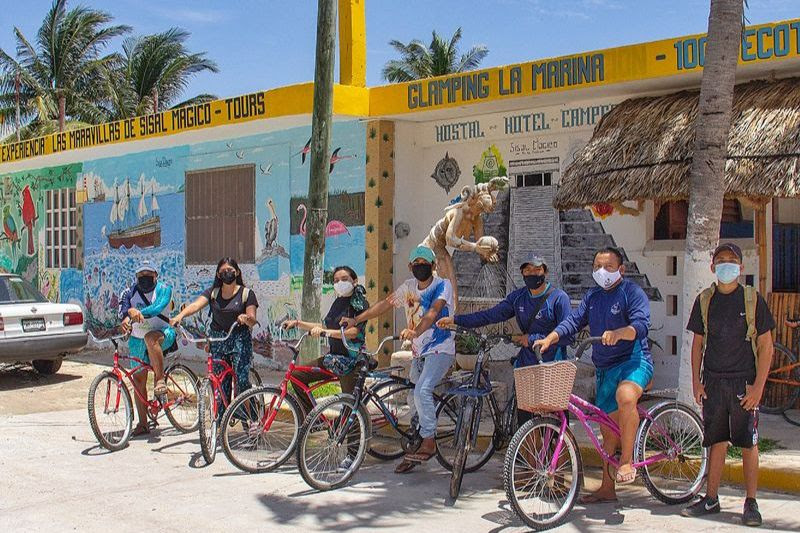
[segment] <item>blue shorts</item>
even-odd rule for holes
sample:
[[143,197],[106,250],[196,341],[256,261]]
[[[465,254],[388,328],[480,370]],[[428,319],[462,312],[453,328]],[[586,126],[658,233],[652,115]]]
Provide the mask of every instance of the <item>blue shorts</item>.
[[611,413],[618,410],[618,405],[616,399],[616,392],[620,383],[627,381],[637,384],[644,390],[650,382],[653,376],[653,365],[651,361],[641,356],[641,353],[633,353],[631,358],[616,365],[608,368],[596,370],[596,400],[595,405],[605,413]]
[[[139,359],[145,363],[150,365],[150,362],[145,343],[143,338],[129,337],[128,346],[130,352],[130,356]],[[172,327],[168,327],[161,331],[164,336],[161,347],[165,355],[170,352],[176,343],[176,332]],[[131,370],[139,366],[138,362],[131,360],[129,362]]]

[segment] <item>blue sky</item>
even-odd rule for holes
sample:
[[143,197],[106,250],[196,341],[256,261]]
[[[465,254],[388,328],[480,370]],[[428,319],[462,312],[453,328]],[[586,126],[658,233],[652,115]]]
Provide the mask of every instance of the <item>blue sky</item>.
[[[433,29],[448,35],[461,25],[464,35],[462,45],[485,44],[491,50],[483,66],[501,65],[564,54],[672,37],[706,31],[709,0],[486,0],[482,1],[365,0],[367,9],[368,85],[382,84],[381,68],[394,54],[387,42],[393,38],[406,42],[416,37],[428,41]],[[118,22],[133,26],[136,33],[154,33],[177,25],[193,32],[188,46],[195,51],[205,51],[220,65],[220,74],[203,74],[193,79],[186,97],[206,91],[224,97],[313,79],[316,2],[309,0],[84,0],[78,2],[112,12]],[[32,41],[51,0],[0,0],[0,47],[11,53],[14,49],[13,27],[18,26]],[[800,16],[800,0],[749,0],[748,20],[754,24]]]

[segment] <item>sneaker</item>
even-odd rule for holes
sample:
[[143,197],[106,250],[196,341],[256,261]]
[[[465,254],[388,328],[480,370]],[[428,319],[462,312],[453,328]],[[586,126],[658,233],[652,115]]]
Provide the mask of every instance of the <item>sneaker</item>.
[[681,514],[686,517],[699,517],[707,515],[719,513],[720,511],[720,504],[718,498],[712,499],[707,496],[693,504],[683,509]]
[[747,498],[744,504],[744,508],[742,516],[742,523],[746,526],[757,527],[762,525],[762,517],[759,511],[757,501],[753,498]]

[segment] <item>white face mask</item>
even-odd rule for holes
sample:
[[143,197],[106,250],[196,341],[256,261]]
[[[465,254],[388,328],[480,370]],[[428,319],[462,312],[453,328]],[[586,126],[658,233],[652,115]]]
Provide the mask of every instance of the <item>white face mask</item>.
[[334,283],[333,287],[336,294],[340,297],[346,297],[351,295],[354,289],[354,284],[349,281],[339,281]]
[[619,270],[612,272],[609,271],[604,268],[597,269],[593,273],[593,277],[596,283],[602,288],[606,290],[610,288],[621,279],[621,274]]

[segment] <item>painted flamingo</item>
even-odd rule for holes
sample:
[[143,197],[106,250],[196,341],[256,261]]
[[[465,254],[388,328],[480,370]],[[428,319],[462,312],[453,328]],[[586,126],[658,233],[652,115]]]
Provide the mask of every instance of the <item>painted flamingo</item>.
[[[326,226],[325,235],[326,238],[344,234],[351,235],[345,224],[337,220],[330,220]],[[304,238],[306,235],[306,229],[307,209],[305,205],[300,203],[297,208],[297,212],[303,211],[303,217],[300,226],[300,233]]]
[[310,152],[310,148],[311,138],[309,138],[309,139],[302,150],[296,154],[294,155],[301,155],[301,164],[304,164],[307,156]]
[[337,147],[333,152],[330,159],[330,164],[329,173],[333,172],[335,164],[341,161],[348,159],[352,159],[356,157],[355,155],[339,155],[339,151],[341,150],[341,147]]

